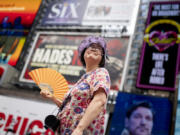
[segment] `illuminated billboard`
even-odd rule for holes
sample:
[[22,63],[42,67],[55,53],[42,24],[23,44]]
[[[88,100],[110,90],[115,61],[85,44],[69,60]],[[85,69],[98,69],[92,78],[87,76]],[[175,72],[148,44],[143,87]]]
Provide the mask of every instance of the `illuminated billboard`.
[[42,0],[34,0],[28,1],[30,0],[4,0],[6,1],[1,1],[0,8],[0,15],[1,13],[0,20],[0,28],[3,29],[26,29],[31,27],[35,17],[40,5]]
[[179,16],[180,8],[180,2],[151,2],[150,5],[148,17],[145,32],[142,50],[137,81],[137,85],[135,85],[139,88],[155,89],[162,90],[174,90],[175,88],[176,76],[178,72],[179,59],[180,49],[179,44],[180,46],[180,18],[179,20],[180,14]]
[[109,134],[112,135],[128,135],[132,134],[132,132],[137,135],[143,134],[144,135],[169,135],[171,125],[172,105],[169,99],[165,98],[141,95],[139,94],[125,93],[119,92],[117,97],[116,99],[116,103],[111,122],[110,126],[110,130]]
[[78,25],[81,23],[85,10],[88,0],[62,0],[64,1],[52,2],[48,5],[48,9],[42,21],[42,25],[67,25],[71,24]]
[[[12,66],[16,66],[17,63],[20,55],[24,46],[26,39],[27,36],[33,23],[35,17],[41,3],[41,0],[35,0],[31,1],[27,0],[4,0],[6,1],[1,1],[0,6],[0,54],[0,63],[3,64],[8,64]],[[29,5],[34,5],[32,6]]]
[[[63,74],[66,79],[69,83],[71,86],[71,84],[75,84],[80,77],[82,75],[85,73],[85,69],[82,65],[79,59],[77,49],[80,43],[86,36],[91,35],[95,35],[92,33],[68,33],[46,32],[37,32],[37,34],[32,46],[31,50],[27,59],[24,67],[20,77],[20,81],[28,82],[31,83],[33,82],[29,76],[28,73],[30,71],[37,68],[41,68],[46,67],[54,69]],[[120,85],[121,83],[121,79],[124,66],[126,54],[128,46],[129,41],[129,37],[125,37],[121,38],[117,37],[106,38],[105,39],[107,43],[107,47],[109,56],[109,60],[107,60],[106,67],[109,72],[111,79],[111,89],[115,90],[119,90]]]

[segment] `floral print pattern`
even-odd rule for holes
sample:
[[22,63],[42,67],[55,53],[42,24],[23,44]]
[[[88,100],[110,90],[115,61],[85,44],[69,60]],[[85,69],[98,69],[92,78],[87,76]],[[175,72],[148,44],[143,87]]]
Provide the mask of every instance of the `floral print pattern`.
[[[104,68],[99,68],[91,72],[84,74],[81,78],[69,92],[67,93],[66,98],[70,93],[71,99],[59,114],[58,116],[61,121],[60,128],[60,134],[63,135],[71,135],[73,131],[77,126],[79,122],[83,116],[85,112],[93,97],[94,92],[98,90],[100,87],[104,89],[105,94],[106,93],[107,97],[110,89],[110,79],[108,71]],[[106,105],[105,105],[103,110],[95,120],[89,125],[87,129],[84,130],[83,135],[103,135],[104,131],[104,124],[106,109]]]

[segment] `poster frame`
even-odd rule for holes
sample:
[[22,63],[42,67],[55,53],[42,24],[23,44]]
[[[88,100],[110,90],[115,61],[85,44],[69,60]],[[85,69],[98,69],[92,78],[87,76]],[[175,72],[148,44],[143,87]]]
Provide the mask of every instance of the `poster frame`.
[[[28,52],[27,57],[23,68],[20,74],[19,79],[20,82],[34,84],[34,82],[35,81],[24,78],[25,73],[27,68],[28,68],[29,63],[33,54],[34,49],[35,51],[36,44],[40,35],[44,34],[49,35],[58,35],[62,36],[60,35],[69,36],[88,36],[92,35],[97,36],[102,36],[100,32],[93,32],[95,33],[91,32],[65,32],[49,31],[37,31],[36,30],[34,39],[31,43],[31,46],[29,50],[29,54]],[[130,38],[129,39],[127,46],[126,52],[126,56],[124,58],[124,65],[122,70],[121,83],[119,85],[117,90],[115,91],[119,90],[117,91],[122,91],[124,83],[125,78],[125,74],[127,69],[126,69],[128,65],[128,60],[130,56],[129,57],[132,42],[133,38],[132,34],[131,36],[124,36],[126,37]],[[70,84],[69,83],[69,87],[71,87],[74,85]],[[123,38],[123,36],[121,37],[116,37],[119,38]],[[110,38],[108,37],[103,37],[106,38]]]

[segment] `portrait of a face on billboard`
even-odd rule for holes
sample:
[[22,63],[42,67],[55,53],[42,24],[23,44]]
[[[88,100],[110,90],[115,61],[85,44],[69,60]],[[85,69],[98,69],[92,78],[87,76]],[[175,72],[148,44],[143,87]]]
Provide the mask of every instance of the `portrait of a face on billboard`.
[[[33,82],[28,74],[29,70],[30,71],[37,68],[46,68],[46,67],[54,69],[61,73],[66,79],[69,83],[71,85],[72,85],[77,82],[80,77],[85,73],[85,69],[82,65],[79,58],[77,49],[81,42],[87,35],[87,34],[82,35],[78,34],[74,34],[70,33],[70,34],[51,33],[45,32],[47,33],[38,33],[34,42],[27,60],[23,70],[21,74],[20,81]],[[114,90],[118,90],[119,86],[121,82],[121,78],[125,60],[126,52],[128,45],[129,38],[128,37],[126,38],[105,38],[107,44],[108,54],[109,59],[106,63],[106,67],[109,72],[111,78],[112,88]]]
[[109,135],[110,134],[115,135],[169,135],[171,122],[172,105],[170,101],[166,98],[147,96],[120,92],[117,97],[114,111],[111,122]]

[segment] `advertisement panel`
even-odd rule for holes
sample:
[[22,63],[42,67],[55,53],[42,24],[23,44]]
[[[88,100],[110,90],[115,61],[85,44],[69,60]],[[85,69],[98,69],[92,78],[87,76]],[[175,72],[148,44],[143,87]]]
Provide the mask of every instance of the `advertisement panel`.
[[8,65],[14,66],[16,65],[22,50],[25,42],[26,41],[26,37],[24,36],[12,36],[2,35],[4,36],[0,36],[0,63],[3,64],[10,64]]
[[3,135],[7,134],[6,135],[10,134],[17,135],[54,135],[54,133],[50,130],[48,129],[47,131],[44,127],[44,120],[46,116],[52,114],[56,115],[58,108],[54,105],[48,103],[44,103],[30,100],[26,100],[21,98],[10,97],[6,96],[0,96],[0,102],[1,100],[0,109],[0,133]]
[[[117,28],[119,31],[125,31],[126,35],[128,35],[133,34],[136,18],[138,12],[140,0],[110,0],[112,1],[106,0],[63,0],[61,1],[49,2],[49,4],[47,7],[47,11],[45,11],[44,16],[42,20],[40,25],[42,26],[46,26],[50,27],[53,26],[72,25],[88,26],[102,26],[102,30],[105,31],[108,29],[111,29],[115,28],[114,32]],[[110,27],[113,26],[112,28]]]
[[[81,41],[88,35],[93,35],[93,33],[66,33],[46,32],[38,32],[36,38],[33,43],[33,46],[26,62],[20,77],[20,81],[28,82],[31,83],[33,82],[29,76],[28,77],[28,72],[34,69],[42,67],[46,67],[54,69],[61,73],[67,80],[68,81],[70,85],[75,83],[81,78],[79,77],[85,73],[85,70],[80,61],[78,55],[77,49]],[[111,79],[112,83],[112,89],[117,90],[118,90],[121,83],[121,78],[124,65],[125,58],[129,40],[129,37],[125,37],[123,38],[105,38],[106,42],[107,42],[107,46],[109,57],[109,61],[107,61],[106,67],[110,74]]]
[[67,25],[71,24],[77,25],[81,24],[82,19],[84,14],[84,11],[88,2],[88,0],[65,0],[61,1],[52,2],[48,5],[48,9],[46,13],[45,12],[45,16],[42,21],[42,25],[49,25],[47,24],[54,25]]
[[[133,34],[133,31],[135,23],[135,19],[137,16],[140,0],[110,0],[112,1],[106,0],[89,0],[89,2],[85,12],[83,20],[82,25],[88,25],[97,26],[108,25],[112,26],[114,25],[117,27],[115,28],[121,29],[125,26],[128,33],[129,34]],[[129,10],[130,9],[132,10]]]
[[110,131],[109,135],[130,135],[133,131],[133,133],[138,135],[142,134],[147,135],[169,135],[170,131],[171,121],[172,109],[172,105],[169,99],[157,97],[140,95],[136,94],[125,93],[119,92],[116,101],[116,103],[114,111],[111,122]]
[[[32,24],[36,14],[38,10],[42,0],[30,0],[32,1],[26,0],[4,0],[6,1],[1,1],[0,8],[0,15],[1,13],[0,20],[0,29],[28,29],[30,28]],[[31,6],[32,5],[34,6]]]
[[[4,1],[1,1],[0,8],[0,15],[1,13],[0,20],[0,63],[3,64],[8,64],[15,67],[18,60],[25,42],[26,40],[27,35],[29,32],[32,25],[37,12],[41,3],[41,0],[36,0],[32,1],[26,0],[17,0],[19,1],[13,0],[8,0]],[[32,6],[29,5],[34,5]]]
[[137,87],[142,88],[154,89],[163,90],[174,90],[175,88],[176,76],[178,72],[179,58],[179,54],[180,54],[179,50],[180,38],[179,40],[180,30],[180,19],[179,21],[180,14],[179,16],[180,8],[180,2],[174,2],[154,2],[150,3],[150,5],[147,23],[145,31],[145,33],[140,62],[138,75],[137,82]]

